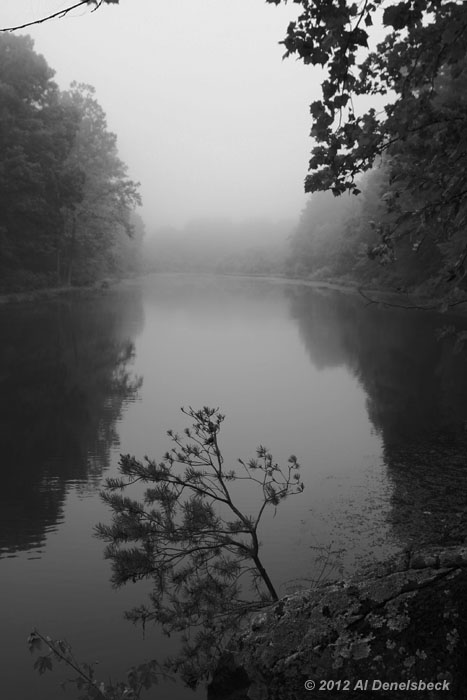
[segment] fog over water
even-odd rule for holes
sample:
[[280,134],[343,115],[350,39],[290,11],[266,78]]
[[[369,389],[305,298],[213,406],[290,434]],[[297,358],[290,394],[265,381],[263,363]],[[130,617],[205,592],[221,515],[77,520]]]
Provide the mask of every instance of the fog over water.
[[[145,635],[123,618],[123,611],[147,601],[148,582],[111,589],[109,562],[103,559],[103,543],[93,535],[96,522],[109,522],[110,512],[98,496],[105,477],[116,476],[120,452],[160,459],[169,445],[167,427],[181,432],[187,424],[179,406],[219,406],[227,416],[222,428],[222,452],[229,469],[253,455],[258,442],[267,446],[282,466],[293,451],[300,460],[305,491],[266,513],[260,532],[265,565],[282,594],[310,585],[319,576],[334,578],[407,547],[439,542],[465,518],[467,479],[465,474],[467,357],[454,351],[452,338],[437,339],[439,316],[365,305],[359,296],[278,281],[206,275],[155,275],[132,281],[99,297],[0,307],[2,390],[0,437],[5,467],[0,502],[0,578],[2,585],[0,615],[6,640],[1,671],[3,697],[21,700],[49,700],[62,697],[58,682],[73,675],[66,670],[38,678],[25,642],[32,627],[71,643],[78,659],[99,661],[98,678],[121,678],[129,666],[155,657],[161,660],[176,650],[156,626],[148,625]],[[156,690],[147,697],[187,700],[206,697],[202,688],[196,697],[180,683]],[[261,495],[243,481],[235,493],[242,510],[255,514]],[[334,552],[324,575],[320,555],[327,546]],[[465,318],[458,327],[466,331]]]
[[[112,590],[110,561],[104,559],[104,543],[96,537],[95,524],[110,522],[111,512],[99,495],[107,477],[117,477],[121,453],[160,460],[171,445],[166,429],[182,432],[187,423],[179,407],[217,406],[227,416],[222,431],[222,455],[229,468],[254,455],[257,444],[266,445],[282,466],[293,452],[301,463],[304,492],[264,512],[260,534],[265,565],[281,596],[332,579],[347,577],[400,551],[460,541],[467,527],[467,354],[457,341],[467,338],[467,318],[410,309],[410,288],[427,270],[404,259],[392,278],[365,254],[373,240],[373,211],[382,212],[378,178],[359,198],[321,193],[307,200],[303,185],[312,146],[310,104],[320,98],[321,72],[284,56],[281,40],[298,11],[296,1],[274,7],[263,0],[120,0],[118,5],[82,6],[63,16],[16,32],[31,36],[64,91],[73,81],[93,85],[131,179],[141,182],[142,216],[114,218],[116,199],[107,199],[111,168],[75,190],[56,235],[50,217],[66,199],[47,200],[36,237],[15,213],[9,239],[12,251],[4,299],[11,293],[18,303],[0,303],[0,447],[5,467],[0,502],[0,617],[7,642],[0,676],[6,699],[54,700],[65,671],[38,677],[25,642],[32,628],[71,642],[78,658],[97,664],[98,679],[121,678],[131,665],[177,653],[179,637],[166,638],[156,625],[144,631],[125,620],[122,612],[147,601],[148,580]],[[64,10],[79,0],[0,0],[0,28],[17,26]],[[254,518],[266,494],[243,478],[231,490],[240,509]],[[206,696],[204,686],[194,696],[180,681],[147,697],[190,700]],[[33,212],[19,177],[5,168],[4,184],[17,183],[19,211]],[[378,304],[380,283],[408,294]],[[84,142],[91,162],[107,135],[97,128],[98,138]],[[77,137],[72,152],[78,175],[86,169]],[[68,284],[78,289],[48,289],[43,299],[33,290]],[[96,182],[104,192],[102,206],[95,206]],[[43,271],[35,259],[46,251]],[[360,293],[343,287],[358,281]],[[25,119],[20,136],[28,133],[30,122]],[[41,151],[50,157],[50,139]],[[42,104],[31,97],[33,111]]]
[[[110,129],[117,134],[121,157],[129,166],[131,177],[140,181],[144,204],[143,213],[148,233],[156,227],[168,225],[179,227],[199,217],[224,217],[237,221],[254,218],[272,220],[296,218],[304,204],[303,182],[311,146],[308,104],[318,97],[319,82],[311,71],[292,59],[281,61],[285,48],[278,43],[285,35],[288,23],[297,13],[295,6],[272,6],[261,0],[137,0],[121,0],[119,5],[103,6],[93,13],[90,8],[78,8],[64,18],[53,20],[17,32],[33,36],[36,49],[56,72],[55,79],[63,90],[74,80],[94,85],[98,100],[106,112]],[[12,26],[40,18],[73,4],[62,0],[3,0],[0,12],[0,26]]]

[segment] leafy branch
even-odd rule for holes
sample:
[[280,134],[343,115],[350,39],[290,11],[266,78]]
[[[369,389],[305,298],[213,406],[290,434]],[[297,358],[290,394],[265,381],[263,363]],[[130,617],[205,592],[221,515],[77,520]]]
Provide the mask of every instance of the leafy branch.
[[[237,624],[251,611],[278,599],[278,594],[261,558],[258,531],[266,509],[270,506],[276,508],[286,497],[303,491],[297,458],[291,455],[286,467],[280,467],[264,446],[257,447],[256,459],[238,460],[241,470],[226,469],[219,443],[219,434],[224,417],[218,410],[206,407],[196,411],[191,407],[181,411],[194,422],[182,435],[168,430],[173,445],[159,464],[147,458],[142,462],[129,455],[120,457],[120,478],[107,480],[102,497],[114,513],[111,525],[98,524],[97,535],[108,543],[104,555],[112,561],[113,585],[120,586],[131,581],[150,579],[153,585],[149,603],[126,613],[128,619],[145,625],[149,622],[159,623],[167,634],[182,632],[183,651],[179,658],[169,661],[170,668],[181,672],[185,681],[192,686],[208,675],[216,656],[215,649],[221,650]],[[260,502],[254,515],[244,513],[234,497],[233,482],[248,480],[258,487]],[[120,492],[139,483],[147,486],[142,503]],[[255,594],[248,593],[247,580]]]
[[134,667],[128,672],[126,681],[120,681],[116,683],[108,682],[107,684],[98,681],[95,677],[94,664],[77,661],[68,642],[42,635],[39,631],[33,630],[28,638],[28,646],[31,653],[41,651],[45,646],[46,654],[37,657],[34,667],[41,675],[47,671],[53,671],[54,661],[65,665],[75,673],[75,677],[62,684],[63,689],[66,685],[72,685],[82,693],[77,700],[138,700],[141,696],[142,691],[148,689],[162,677],[167,678],[157,662],[153,661]]

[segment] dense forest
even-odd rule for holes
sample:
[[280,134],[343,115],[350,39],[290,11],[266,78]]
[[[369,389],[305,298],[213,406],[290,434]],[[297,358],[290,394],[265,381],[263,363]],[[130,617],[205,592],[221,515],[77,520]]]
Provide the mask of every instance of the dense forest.
[[[291,227],[287,248],[274,234],[283,224],[271,224],[271,249],[261,242],[223,248],[221,225],[208,220],[187,225],[183,231],[159,230],[148,247],[145,269],[286,275],[373,285],[457,300],[465,296],[467,251],[466,125],[467,43],[465,3],[454,0],[410,0],[389,4],[376,0],[361,3],[297,0],[298,19],[290,24],[283,42],[286,54],[322,70],[321,97],[310,104],[313,146],[304,188],[311,196],[295,227]],[[60,91],[44,58],[34,52],[31,38],[5,34],[0,37],[0,205],[3,215],[0,224],[0,285],[3,290],[55,285],[85,284],[109,276],[139,270],[144,225],[134,210],[140,202],[137,184],[130,179],[118,154],[115,135],[108,131],[105,116],[90,86],[73,83],[68,91]],[[251,225],[229,224],[227,237],[240,239]],[[375,45],[379,30],[385,30],[386,37]],[[265,0],[275,6],[288,0]]]
[[0,224],[0,291],[92,283],[109,275],[122,275],[138,269],[144,226],[134,208],[141,203],[137,184],[128,178],[126,165],[119,158],[115,135],[108,130],[105,115],[91,86],[73,83],[68,91],[61,91],[52,80],[54,73],[43,57],[35,52],[31,37],[2,34],[0,38],[0,209],[2,213]]
[[[359,187],[361,191],[357,197],[347,194],[337,197],[330,192],[316,192],[310,196],[290,239],[290,246],[284,268],[285,273],[295,277],[360,284],[392,290],[417,292],[426,296],[456,298],[463,294],[466,284],[463,262],[465,241],[462,226],[456,226],[451,218],[425,216],[423,224],[405,228],[401,226],[399,235],[391,237],[395,222],[402,214],[413,220],[420,211],[429,207],[431,195],[421,190],[417,201],[404,191],[394,191],[396,181],[391,180],[388,164],[383,163],[360,178]],[[391,161],[391,168],[396,168],[397,163]]]
[[[313,147],[304,189],[312,195],[293,236],[290,268],[297,273],[325,277],[345,274],[358,281],[364,281],[421,291],[436,296],[457,296],[465,294],[467,249],[465,230],[467,215],[466,158],[467,13],[465,2],[434,0],[409,0],[392,4],[379,0],[361,3],[296,0],[302,11],[297,20],[289,25],[284,43],[287,56],[295,56],[308,65],[322,67],[321,98],[311,104]],[[385,32],[385,39],[374,45],[379,30]],[[368,258],[379,260],[383,269],[370,265]],[[277,5],[282,0],[266,0]]]

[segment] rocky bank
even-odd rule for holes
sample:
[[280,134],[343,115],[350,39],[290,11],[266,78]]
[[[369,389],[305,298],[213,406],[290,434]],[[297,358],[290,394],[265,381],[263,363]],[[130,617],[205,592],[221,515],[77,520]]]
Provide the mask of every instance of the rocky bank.
[[407,552],[368,575],[287,596],[253,618],[247,630],[238,635],[215,675],[208,694],[209,700],[280,700],[377,698],[433,700],[464,700],[467,696],[467,545],[447,548],[430,548],[415,552]]

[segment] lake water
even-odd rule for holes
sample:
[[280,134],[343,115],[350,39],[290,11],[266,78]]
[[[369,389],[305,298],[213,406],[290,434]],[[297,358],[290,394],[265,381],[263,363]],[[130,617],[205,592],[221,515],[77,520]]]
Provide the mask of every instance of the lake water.
[[[93,525],[110,518],[98,495],[104,477],[116,475],[119,453],[160,458],[169,446],[166,429],[186,426],[180,406],[218,406],[226,416],[220,439],[226,461],[254,456],[256,445],[265,444],[279,462],[296,453],[301,464],[305,491],[283,503],[275,514],[269,512],[261,534],[265,564],[283,594],[310,584],[321,575],[320,548],[331,546],[333,570],[322,575],[334,577],[408,547],[427,542],[453,541],[463,533],[467,495],[466,432],[467,422],[467,351],[455,352],[453,337],[437,338],[441,325],[467,325],[437,314],[367,306],[358,296],[270,280],[169,275],[149,277],[98,297],[2,307],[0,311],[1,344],[0,383],[1,396],[0,443],[2,486],[0,493],[0,617],[2,633],[1,682],[2,696],[24,700],[44,700],[63,696],[57,684],[69,675],[66,671],[37,676],[25,642],[33,626],[45,634],[68,639],[80,659],[98,662],[98,678],[123,676],[126,668],[145,659],[166,657],[173,643],[152,629],[143,634],[123,619],[123,611],[144,601],[149,585],[137,584],[114,590],[109,584],[110,566],[102,557],[103,544],[93,536]],[[179,700],[205,697],[203,689],[195,694],[177,684],[148,695]],[[253,489],[242,493],[243,507],[254,509],[258,498]]]

